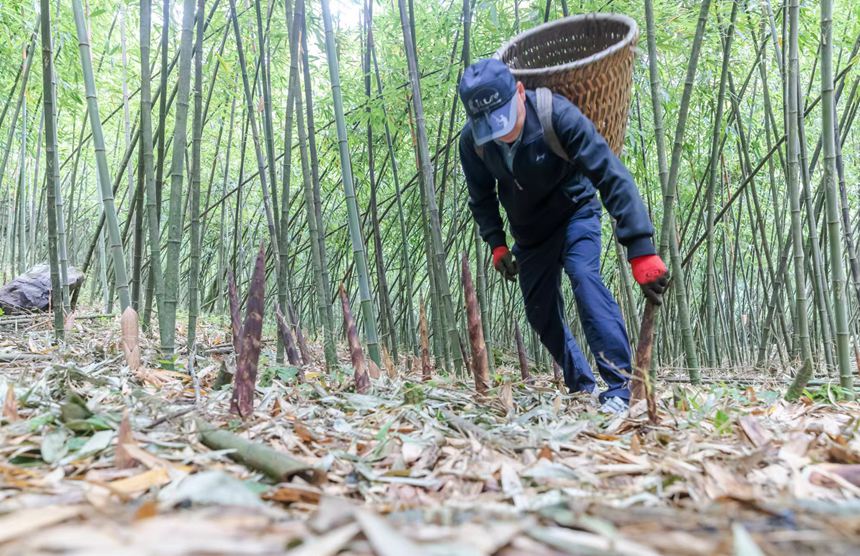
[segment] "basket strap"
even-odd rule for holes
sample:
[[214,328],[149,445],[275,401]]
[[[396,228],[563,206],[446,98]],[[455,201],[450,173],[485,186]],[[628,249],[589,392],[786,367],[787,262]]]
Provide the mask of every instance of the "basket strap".
[[537,106],[537,113],[542,128],[544,140],[553,152],[562,159],[569,162],[569,156],[562,146],[560,140],[555,132],[552,120],[552,106],[553,102],[552,93],[548,88],[540,87],[535,90]]

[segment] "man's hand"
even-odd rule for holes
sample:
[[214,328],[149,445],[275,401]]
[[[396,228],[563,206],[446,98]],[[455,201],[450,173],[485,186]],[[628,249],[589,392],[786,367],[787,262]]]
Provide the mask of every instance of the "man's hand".
[[656,305],[662,305],[662,296],[668,286],[669,278],[667,267],[658,255],[644,255],[630,260],[631,265],[634,278],[641,288],[646,298]]
[[504,278],[509,281],[515,281],[515,278],[519,271],[518,266],[507,246],[502,245],[492,249],[492,255],[493,265],[496,270],[501,273]]

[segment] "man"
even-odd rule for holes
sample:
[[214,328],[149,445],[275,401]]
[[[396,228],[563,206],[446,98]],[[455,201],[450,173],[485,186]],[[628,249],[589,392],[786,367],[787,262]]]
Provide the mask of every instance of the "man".
[[[469,118],[460,135],[460,157],[469,191],[469,205],[482,237],[492,249],[493,266],[507,279],[513,281],[518,274],[528,320],[563,371],[566,384],[571,392],[593,392],[596,386],[593,372],[565,322],[560,285],[562,268],[570,279],[582,328],[600,373],[609,388],[599,396],[602,412],[615,413],[625,410],[630,398],[628,383],[631,373],[631,355],[627,331],[618,305],[604,284],[600,274],[601,234],[601,205],[594,195],[598,191],[605,207],[616,222],[616,237],[627,250],[634,277],[650,300],[659,304],[668,282],[667,268],[655,251],[652,239],[653,226],[630,173],[580,110],[561,95],[551,95],[551,130],[541,125],[537,96],[514,79],[506,65],[497,59],[481,60],[465,70],[458,91]],[[499,201],[506,211],[514,242],[512,255],[508,248],[499,209]],[[546,120],[550,109],[543,111]]]

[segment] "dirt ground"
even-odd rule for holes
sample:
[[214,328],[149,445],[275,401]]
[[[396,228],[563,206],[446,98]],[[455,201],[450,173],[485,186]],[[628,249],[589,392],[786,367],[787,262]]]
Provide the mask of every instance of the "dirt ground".
[[[119,347],[120,329],[118,318],[82,315],[69,321],[68,343],[52,348],[49,317],[0,318],[0,395],[5,399],[0,437],[0,554],[173,555],[363,554],[394,555],[717,554],[848,554],[860,551],[860,404],[839,401],[825,385],[793,405],[782,400],[777,382],[758,381],[754,386],[659,384],[660,425],[648,425],[643,405],[615,418],[600,415],[591,397],[563,395],[545,373],[526,386],[513,364],[498,367],[489,396],[479,398],[470,384],[442,376],[424,383],[405,357],[374,379],[370,395],[354,394],[345,351],[342,368],[327,372],[314,362],[304,366],[305,382],[298,382],[296,368],[275,363],[274,342],[264,345],[254,415],[244,422],[228,412],[233,364],[227,325],[205,324],[197,337],[201,346],[190,370],[187,356],[176,359],[173,370],[162,370],[151,339],[142,342],[143,368],[130,370]],[[255,443],[251,448],[222,448],[205,434],[228,431]],[[263,452],[268,468],[256,461],[261,446],[276,450]]]

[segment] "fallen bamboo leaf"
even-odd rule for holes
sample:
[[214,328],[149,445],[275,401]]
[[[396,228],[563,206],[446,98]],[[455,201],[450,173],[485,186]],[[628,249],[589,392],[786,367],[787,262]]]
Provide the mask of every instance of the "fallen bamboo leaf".
[[319,503],[323,492],[318,488],[312,486],[287,483],[289,484],[282,484],[272,491],[266,493],[262,496],[266,500],[288,504],[298,502],[314,504]]
[[489,367],[488,358],[481,320],[480,311],[467,257],[464,252],[462,256],[462,280],[464,292],[467,322],[472,358],[472,367],[476,390],[480,394],[485,394],[489,387]]
[[132,371],[136,371],[140,367],[141,359],[139,337],[138,313],[130,306],[123,311],[120,321],[121,325],[122,337],[121,343],[127,365]]
[[134,521],[138,521],[146,519],[152,518],[158,515],[158,505],[156,501],[151,499],[142,502],[135,512],[133,517]]
[[377,555],[382,556],[419,556],[426,553],[423,548],[411,541],[396,530],[384,519],[369,511],[363,510],[356,510],[355,517],[361,528]]
[[500,474],[502,489],[505,495],[513,501],[515,507],[519,510],[525,509],[527,499],[524,494],[524,488],[517,472],[507,463],[502,463],[500,470]]
[[369,390],[370,384],[366,360],[358,337],[358,333],[350,309],[348,297],[342,282],[339,290],[343,315],[344,325],[350,352],[350,356],[354,372],[354,377],[356,392],[364,394]]
[[262,343],[261,339],[263,320],[265,285],[265,245],[261,242],[250,284],[247,300],[246,317],[240,333],[240,348],[234,381],[230,409],[244,419],[250,416],[253,412],[257,370]]
[[755,416],[750,415],[746,415],[739,418],[739,423],[745,435],[756,448],[761,448],[769,444],[772,439],[771,435],[762,427],[759,421]]
[[53,464],[59,461],[66,456],[69,450],[67,442],[69,438],[68,434],[64,428],[59,428],[44,435],[43,436],[40,451],[43,461],[49,464]]
[[131,427],[128,410],[124,409],[123,416],[118,431],[116,444],[114,464],[116,468],[122,469],[134,467],[136,463],[135,459],[130,455],[125,446],[135,444]]
[[159,468],[164,468],[171,469],[175,467],[172,463],[157,456],[145,450],[136,444],[126,444],[124,448],[128,456],[150,469]]
[[742,524],[736,522],[732,524],[733,544],[733,552],[734,556],[764,556],[764,552],[761,550]]
[[296,421],[293,426],[294,428],[294,432],[304,443],[312,442],[317,440],[315,436],[305,425],[298,421]]
[[192,504],[245,507],[257,510],[264,506],[258,495],[253,492],[246,484],[222,471],[204,471],[198,474],[189,475],[161,490],[158,496],[160,502],[167,505]]
[[22,510],[0,517],[0,543],[4,543],[28,534],[42,530],[47,527],[73,518],[83,514],[84,506],[49,506]]
[[15,395],[13,384],[7,384],[3,408],[3,417],[8,422],[14,422],[19,420],[18,406],[17,399]]
[[166,468],[153,468],[130,477],[115,480],[110,482],[105,485],[113,492],[122,496],[131,497],[141,494],[153,487],[163,486],[172,480]]
[[287,556],[332,556],[341,551],[343,547],[353,539],[361,530],[358,524],[354,523],[349,523],[331,531],[319,537],[310,540],[298,547],[287,552]]
[[608,538],[604,536],[584,531],[578,531],[557,527],[535,527],[526,530],[527,534],[538,541],[569,554],[604,554],[616,556],[659,556],[656,552],[641,544],[618,537]]
[[252,469],[262,473],[271,479],[280,482],[284,482],[294,475],[298,475],[308,481],[312,481],[315,477],[312,467],[268,446],[248,440],[228,431],[221,430],[202,420],[196,421],[199,436],[202,443],[213,450],[233,450],[229,457]]
[[633,434],[630,443],[630,448],[631,452],[635,455],[640,455],[642,450],[641,449],[641,442],[640,438],[638,434]]
[[821,463],[815,465],[810,468],[810,480],[815,484],[831,488],[841,486],[842,481],[846,482],[855,487],[860,487],[860,464]]

